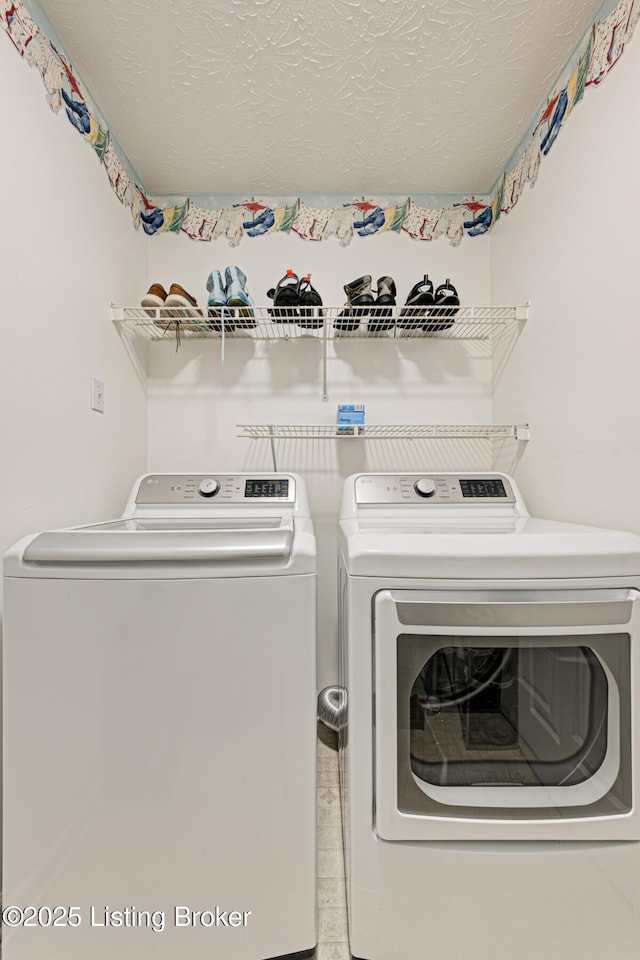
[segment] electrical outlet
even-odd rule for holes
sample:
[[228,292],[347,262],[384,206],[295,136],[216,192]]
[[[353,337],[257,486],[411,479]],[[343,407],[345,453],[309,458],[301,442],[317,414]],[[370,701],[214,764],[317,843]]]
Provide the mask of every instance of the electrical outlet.
[[104,382],[94,376],[91,381],[91,409],[97,412],[104,413]]

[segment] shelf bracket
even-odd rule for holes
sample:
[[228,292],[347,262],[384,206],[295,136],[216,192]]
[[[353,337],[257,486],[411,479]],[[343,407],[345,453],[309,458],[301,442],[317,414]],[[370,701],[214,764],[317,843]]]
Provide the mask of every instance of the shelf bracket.
[[328,352],[328,338],[327,334],[328,324],[326,321],[323,325],[323,347],[322,376],[323,380],[322,387],[322,402],[328,402],[327,374]]
[[272,459],[273,467],[273,471],[277,473],[278,471],[277,465],[275,445],[274,432],[274,425],[270,424],[268,430],[269,428],[270,443]]

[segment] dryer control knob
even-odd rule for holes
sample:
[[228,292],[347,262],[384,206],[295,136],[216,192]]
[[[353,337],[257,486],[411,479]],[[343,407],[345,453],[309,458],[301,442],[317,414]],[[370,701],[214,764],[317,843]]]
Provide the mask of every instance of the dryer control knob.
[[414,484],[414,488],[417,494],[425,498],[432,497],[436,491],[436,486],[433,480],[426,478],[421,478]]
[[201,496],[208,498],[216,495],[220,488],[220,484],[214,479],[205,479],[199,484],[198,491]]

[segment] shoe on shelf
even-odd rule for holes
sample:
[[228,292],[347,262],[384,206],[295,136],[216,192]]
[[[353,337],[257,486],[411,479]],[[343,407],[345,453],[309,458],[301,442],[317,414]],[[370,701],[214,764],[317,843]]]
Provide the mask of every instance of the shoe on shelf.
[[284,323],[298,320],[298,308],[300,301],[298,288],[300,283],[298,276],[289,268],[276,286],[267,291],[267,296],[274,301],[274,305],[270,312],[274,322]]
[[221,332],[223,328],[222,319],[224,316],[224,328],[227,333],[234,329],[234,325],[230,320],[225,317],[225,308],[227,301],[226,294],[221,274],[219,270],[213,270],[209,275],[206,286],[209,295],[207,304],[208,328],[217,332]]
[[372,290],[372,279],[370,275],[365,275],[345,285],[344,289],[347,296],[346,309],[341,312],[333,324],[337,331],[352,332],[358,328],[361,320],[369,316],[370,308],[374,302]]
[[434,291],[433,284],[429,278],[426,274],[421,282],[416,283],[407,296],[406,302],[400,314],[400,318],[397,326],[404,329],[421,329],[423,325],[421,320],[426,312],[425,308],[432,306],[434,302]]
[[323,302],[321,297],[317,290],[311,285],[310,278],[310,274],[302,277],[297,287],[297,291],[300,307],[300,316],[299,323],[301,327],[309,329],[317,329],[322,327],[324,322],[324,312],[315,308],[321,307]]
[[231,312],[231,319],[236,328],[250,328],[256,326],[255,312],[253,308],[253,301],[246,288],[247,278],[239,267],[233,265],[227,267],[225,271],[225,283],[226,303],[227,307],[240,308]]
[[456,289],[448,277],[445,283],[436,288],[434,296],[435,305],[428,313],[428,321],[423,328],[425,332],[430,333],[443,331],[450,328],[453,324],[460,305],[460,300]]
[[180,284],[174,283],[170,286],[169,292],[165,300],[165,307],[168,308],[167,315],[170,319],[174,319],[178,320],[185,319],[189,321],[193,318],[202,316],[202,311],[199,307],[196,299],[190,294]]
[[153,283],[149,288],[146,294],[141,300],[141,306],[147,308],[146,313],[159,326],[165,326],[167,321],[164,318],[163,312],[159,308],[164,307],[166,299],[168,295],[162,284],[158,283]]
[[371,318],[368,323],[368,333],[376,333],[386,331],[394,327],[393,312],[393,308],[396,304],[396,286],[392,277],[385,276],[378,279],[377,284],[377,295],[375,301],[375,306],[370,315]]

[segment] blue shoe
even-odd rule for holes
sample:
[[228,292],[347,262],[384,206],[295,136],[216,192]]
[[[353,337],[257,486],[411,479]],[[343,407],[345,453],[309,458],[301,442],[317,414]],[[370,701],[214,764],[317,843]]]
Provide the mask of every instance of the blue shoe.
[[[209,294],[207,305],[207,314],[211,321],[208,325],[210,329],[220,332],[222,329],[222,324],[221,320],[224,314],[224,308],[227,302],[227,299],[220,272],[214,269],[209,276],[206,285],[207,290]],[[225,318],[225,330],[230,331],[234,329],[234,325]]]
[[226,303],[228,307],[241,308],[232,312],[235,324],[239,328],[255,327],[256,323],[253,307],[254,303],[246,288],[247,277],[237,266],[228,266],[225,271]]

